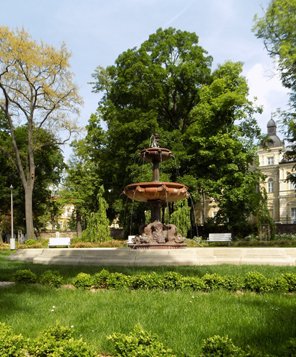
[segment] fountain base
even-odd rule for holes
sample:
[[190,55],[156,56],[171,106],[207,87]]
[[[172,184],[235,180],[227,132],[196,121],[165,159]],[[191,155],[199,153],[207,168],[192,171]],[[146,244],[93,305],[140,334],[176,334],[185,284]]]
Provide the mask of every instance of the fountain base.
[[140,248],[145,249],[171,249],[182,248],[186,247],[185,240],[177,231],[177,227],[172,224],[164,224],[157,220],[144,226],[141,230],[139,235],[135,236],[129,244],[129,247],[136,249]]
[[162,244],[164,245],[158,244],[129,244],[128,246],[133,249],[176,249],[185,248],[188,246],[184,243],[182,244]]

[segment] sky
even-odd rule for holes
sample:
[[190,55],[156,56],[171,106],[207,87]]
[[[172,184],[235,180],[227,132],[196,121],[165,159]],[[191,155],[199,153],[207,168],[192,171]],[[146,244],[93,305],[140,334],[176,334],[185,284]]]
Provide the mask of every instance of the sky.
[[113,65],[118,55],[130,48],[138,47],[153,33],[159,28],[173,27],[179,30],[194,32],[198,35],[200,44],[213,58],[213,69],[229,60],[242,62],[244,66],[243,74],[247,78],[250,92],[250,99],[257,97],[257,103],[263,106],[263,114],[257,117],[258,123],[263,132],[266,132],[266,126],[273,113],[279,108],[283,108],[287,105],[288,99],[287,91],[283,88],[277,75],[275,66],[265,50],[262,40],[258,39],[252,31],[254,17],[256,13],[261,17],[271,0],[49,0],[0,0],[1,5],[0,20],[0,26],[7,26],[11,29],[24,28],[37,43],[41,41],[59,48],[63,42],[72,54],[71,61],[71,69],[74,74],[74,80],[84,101],[79,120],[79,125],[86,126],[91,114],[96,112],[99,95],[92,92],[92,76],[97,66],[105,66]]

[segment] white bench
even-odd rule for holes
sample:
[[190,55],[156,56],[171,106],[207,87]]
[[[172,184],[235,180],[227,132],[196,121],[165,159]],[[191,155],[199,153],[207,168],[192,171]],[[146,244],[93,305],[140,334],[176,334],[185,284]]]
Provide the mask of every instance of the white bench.
[[207,241],[210,242],[228,242],[229,245],[232,239],[231,233],[210,233],[208,238]]
[[65,246],[70,247],[71,239],[68,237],[55,237],[53,238],[49,238],[48,245],[49,249],[51,247]]

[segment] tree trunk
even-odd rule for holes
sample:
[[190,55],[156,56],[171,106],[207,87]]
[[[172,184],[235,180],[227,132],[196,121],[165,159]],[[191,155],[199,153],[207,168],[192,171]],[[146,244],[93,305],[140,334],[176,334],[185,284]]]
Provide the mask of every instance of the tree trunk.
[[79,211],[77,209],[76,216],[76,222],[77,232],[77,236],[78,238],[81,237],[82,233],[81,216],[81,215]]
[[33,222],[33,213],[32,202],[33,190],[33,186],[30,181],[26,183],[25,190],[25,211],[26,229],[27,239],[33,239],[35,238]]

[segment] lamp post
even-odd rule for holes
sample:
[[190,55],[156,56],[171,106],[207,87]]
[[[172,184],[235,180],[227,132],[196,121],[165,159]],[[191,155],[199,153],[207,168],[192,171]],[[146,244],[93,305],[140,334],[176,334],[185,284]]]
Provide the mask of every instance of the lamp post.
[[10,188],[11,192],[11,230],[10,245],[10,249],[13,250],[15,249],[15,245],[14,230],[13,212],[13,187],[11,184]]

